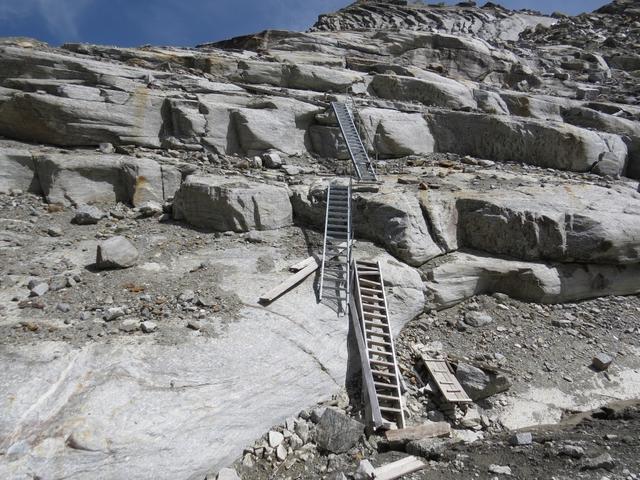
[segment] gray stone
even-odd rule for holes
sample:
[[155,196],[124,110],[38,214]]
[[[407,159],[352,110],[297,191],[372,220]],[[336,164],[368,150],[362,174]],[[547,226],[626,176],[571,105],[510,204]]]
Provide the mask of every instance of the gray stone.
[[98,208],[94,206],[86,205],[82,205],[77,208],[74,216],[71,222],[80,225],[89,225],[96,224],[107,215],[104,212]]
[[223,468],[223,469],[219,471],[216,477],[216,480],[240,480],[240,477],[234,469],[230,468]]
[[592,362],[592,367],[598,371],[602,371],[607,370],[613,361],[613,358],[609,355],[604,353],[600,353],[593,357]]
[[304,421],[298,421],[295,426],[295,433],[297,434],[304,444],[308,443],[310,439],[310,431],[309,424]]
[[8,148],[9,149],[2,148],[0,151],[0,193],[8,193],[17,189],[30,192],[37,193],[41,191],[40,183],[35,174],[36,168],[32,153],[28,150]]
[[422,457],[428,460],[439,460],[451,444],[451,440],[432,438],[424,438],[426,439],[417,440],[408,442],[406,446],[406,452],[411,455]]
[[103,316],[104,320],[108,322],[112,321],[125,315],[125,311],[124,308],[120,307],[112,307],[108,309],[107,310]]
[[69,304],[65,303],[59,303],[56,305],[56,309],[61,312],[66,313],[70,311],[71,307]]
[[58,291],[68,287],[68,282],[67,278],[63,275],[57,275],[53,277],[52,276],[49,282],[49,286],[51,291]]
[[616,462],[613,458],[609,453],[604,453],[596,457],[585,459],[582,464],[581,467],[582,470],[590,470],[605,469],[611,471],[615,468]]
[[287,457],[287,450],[283,444],[281,444],[276,447],[275,453],[276,451],[276,458],[280,461],[284,461]]
[[367,460],[365,459],[360,461],[357,469],[353,476],[354,480],[372,480],[375,476],[375,469],[372,464]]
[[473,401],[477,401],[508,390],[511,385],[508,379],[502,373],[488,373],[480,369],[464,363],[459,363],[456,372],[456,377],[465,391]]
[[273,169],[278,169],[284,164],[279,154],[275,152],[270,152],[272,153],[267,153],[263,154],[262,158],[265,167]]
[[141,330],[145,333],[152,333],[156,331],[158,327],[156,323],[151,321],[145,321],[140,324],[140,326]]
[[464,322],[468,325],[475,327],[480,327],[488,324],[493,322],[493,318],[485,312],[473,311],[469,312],[466,312]]
[[48,292],[49,290],[49,285],[45,282],[38,282],[38,283],[34,285],[29,287],[30,289],[30,296],[33,297],[38,297],[42,296]]
[[354,446],[359,440],[364,431],[364,425],[342,413],[327,407],[317,426],[316,441],[320,449],[337,454],[346,452]]
[[111,269],[128,268],[137,264],[139,257],[138,251],[132,243],[124,237],[120,236],[115,236],[98,244],[96,256],[96,267],[100,269]]
[[509,466],[504,466],[493,464],[491,464],[487,470],[491,473],[503,475],[508,475],[508,476],[512,474],[511,469]]
[[517,446],[521,446],[532,445],[533,439],[531,432],[523,432],[517,433],[511,437],[510,441],[511,445]]
[[198,176],[192,175],[187,178],[176,195],[173,208],[174,219],[185,220],[192,225],[210,230],[244,232],[251,230],[272,230],[292,225],[292,208],[287,189],[284,187],[242,180],[237,181],[215,176]]
[[163,211],[162,205],[157,202],[153,201],[149,201],[142,203],[138,208],[139,213],[140,211],[141,216],[146,218],[155,216],[160,215]]
[[279,432],[275,431],[271,431],[269,432],[268,433],[268,438],[269,446],[273,448],[277,447],[283,442],[284,438],[283,434]]
[[584,448],[578,446],[570,445],[562,445],[557,453],[560,455],[568,456],[572,458],[578,459],[583,457],[585,453]]

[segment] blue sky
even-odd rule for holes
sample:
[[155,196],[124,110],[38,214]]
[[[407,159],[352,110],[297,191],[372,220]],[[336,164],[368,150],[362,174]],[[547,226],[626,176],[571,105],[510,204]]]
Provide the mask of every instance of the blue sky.
[[[0,0],[0,36],[29,36],[55,44],[67,42],[83,42],[123,46],[138,46],[143,44],[189,46],[273,28],[296,30],[305,30],[315,22],[318,14],[332,12],[350,3],[350,0]],[[509,8],[530,8],[549,13],[556,11],[572,14],[591,11],[608,2],[607,0],[565,0],[561,2],[548,0],[493,0]]]

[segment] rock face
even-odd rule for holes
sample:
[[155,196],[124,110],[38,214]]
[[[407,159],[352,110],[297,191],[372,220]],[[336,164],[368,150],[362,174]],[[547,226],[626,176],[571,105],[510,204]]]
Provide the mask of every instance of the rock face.
[[187,178],[176,195],[173,218],[182,219],[197,227],[220,232],[226,231],[245,232],[251,230],[270,230],[292,225],[292,207],[286,187],[249,182],[233,182],[222,177],[193,175]]

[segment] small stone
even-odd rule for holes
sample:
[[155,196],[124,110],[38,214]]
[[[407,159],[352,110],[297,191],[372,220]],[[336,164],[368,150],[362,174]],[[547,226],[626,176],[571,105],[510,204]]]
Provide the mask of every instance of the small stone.
[[319,449],[338,454],[346,452],[352,448],[359,440],[364,431],[364,425],[359,422],[336,410],[330,408],[326,409],[317,426],[317,433],[316,438]]
[[302,421],[297,423],[296,424],[294,430],[297,435],[302,441],[305,444],[309,442],[310,438],[310,430],[309,426],[306,422]]
[[125,319],[119,327],[120,330],[128,333],[136,331],[140,328],[139,321],[135,319]]
[[56,309],[61,312],[65,313],[69,312],[71,308],[69,304],[65,303],[59,303],[56,305]]
[[273,169],[277,169],[281,167],[283,163],[281,158],[278,153],[267,153],[261,156],[265,167]]
[[281,444],[277,446],[276,451],[276,456],[278,460],[283,461],[286,459],[287,455],[287,449],[284,447],[285,446]]
[[312,410],[310,415],[310,419],[312,422],[317,424],[320,420],[326,409],[326,407],[317,407]]
[[115,148],[114,147],[111,143],[105,143],[100,143],[99,146],[99,151],[102,153],[107,154],[111,154],[115,152]]
[[125,315],[125,310],[121,307],[112,307],[108,309],[107,310],[103,316],[104,320],[108,322],[112,321]]
[[49,288],[49,286],[46,282],[42,282],[37,284],[32,287],[30,287],[30,296],[33,297],[39,297],[43,295],[48,292]]
[[178,296],[178,300],[182,302],[191,302],[194,300],[195,296],[195,292],[192,290],[185,290]]
[[85,311],[84,311],[80,313],[79,318],[82,321],[86,321],[90,319],[91,318],[91,314],[89,312]]
[[578,446],[570,445],[564,445],[559,448],[558,455],[562,455],[577,459],[583,457],[585,452],[583,448]]
[[521,432],[523,433],[518,433],[511,437],[510,443],[515,446],[523,446],[532,444],[533,440],[531,432]]
[[156,331],[157,329],[157,324],[151,321],[145,321],[140,324],[141,330],[145,333],[152,333]]
[[201,330],[202,326],[201,323],[196,320],[189,320],[187,324],[187,327],[190,329],[197,331]]
[[128,240],[121,236],[115,236],[98,244],[96,255],[96,267],[100,269],[111,269],[128,268],[135,265],[139,258],[139,253],[135,246]]
[[47,229],[47,234],[52,237],[60,237],[64,234],[61,228],[56,226],[52,226]]
[[146,218],[155,216],[163,213],[163,207],[158,202],[152,201],[147,201],[138,207],[138,210],[142,217]]
[[289,440],[289,444],[290,444],[292,449],[295,450],[299,449],[303,446],[305,442],[304,443],[301,437],[296,434],[292,434]]
[[107,215],[104,212],[98,208],[94,206],[86,205],[82,205],[78,207],[72,220],[72,223],[79,225],[89,225],[96,224]]
[[280,446],[284,439],[284,437],[280,432],[274,431],[269,431],[268,434],[268,438],[269,446],[273,448]]
[[595,370],[600,371],[607,370],[613,361],[612,357],[604,353],[598,353],[592,360],[592,366]]
[[468,312],[466,313],[464,322],[468,325],[474,327],[480,327],[493,322],[493,318],[489,314],[482,312],[474,311],[472,312]]
[[581,467],[582,470],[594,470],[599,469],[614,470],[616,463],[612,457],[609,453],[605,453],[596,457],[587,459],[584,461]]
[[279,168],[286,174],[290,176],[298,175],[298,174],[302,173],[302,168],[298,166],[290,165],[283,165]]
[[491,465],[490,465],[488,470],[490,473],[506,475],[511,475],[511,468],[508,466],[504,466],[493,464]]
[[253,455],[250,453],[248,453],[244,455],[242,463],[243,467],[250,469],[254,467],[254,463],[255,464]]
[[356,480],[369,480],[375,478],[375,469],[372,464],[367,460],[365,459],[360,461],[359,465],[353,477]]

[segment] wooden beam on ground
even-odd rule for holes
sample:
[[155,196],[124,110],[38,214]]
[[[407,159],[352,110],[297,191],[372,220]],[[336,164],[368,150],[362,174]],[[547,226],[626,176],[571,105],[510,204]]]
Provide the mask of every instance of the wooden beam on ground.
[[262,304],[266,304],[270,303],[302,281],[318,269],[318,264],[314,262],[293,275],[284,282],[280,284],[265,294],[261,295],[259,302]]
[[304,260],[293,265],[289,267],[289,270],[294,273],[304,269],[306,267],[313,264],[313,263],[317,263],[317,260],[312,256]]
[[414,456],[408,456],[398,461],[384,465],[375,469],[374,474],[374,478],[377,480],[393,480],[425,468],[426,467],[426,463]]
[[[319,262],[314,257],[310,257],[290,267],[290,269],[300,267],[303,263],[307,263],[292,276],[260,297],[259,303],[264,304],[269,304],[295,286],[317,270],[320,266]],[[347,243],[345,242],[339,245],[340,253],[347,247]],[[353,240],[351,245],[355,244],[355,240]]]
[[450,437],[451,433],[451,427],[449,423],[445,422],[435,422],[417,426],[394,430],[389,430],[385,432],[386,439],[391,443],[406,443],[410,441],[419,440],[425,438]]

